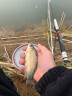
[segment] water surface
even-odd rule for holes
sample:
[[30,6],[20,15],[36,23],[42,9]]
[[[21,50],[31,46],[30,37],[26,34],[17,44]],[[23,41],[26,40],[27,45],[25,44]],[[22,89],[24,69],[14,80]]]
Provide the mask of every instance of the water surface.
[[[0,27],[3,26],[10,26],[8,27],[15,26],[20,26],[24,24],[28,24],[39,23],[43,20],[46,20],[47,16],[47,0],[0,0]],[[52,4],[54,12],[55,18],[58,18],[56,19],[60,20],[62,12],[64,11],[67,15],[66,14],[66,19],[64,20],[68,21],[66,20],[71,21],[72,19],[72,0],[52,0]]]

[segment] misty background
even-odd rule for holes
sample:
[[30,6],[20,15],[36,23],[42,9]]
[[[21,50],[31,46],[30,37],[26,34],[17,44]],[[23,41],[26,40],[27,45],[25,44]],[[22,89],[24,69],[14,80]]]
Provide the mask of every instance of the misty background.
[[[46,20],[47,18],[47,10],[48,12],[47,8],[48,10],[47,2],[48,4],[47,0],[0,0],[0,27],[5,26],[11,27],[16,26],[22,26],[24,24],[35,24],[40,23],[43,21],[41,20]],[[60,20],[61,16],[63,11],[67,14],[66,17],[65,21],[72,21],[72,0],[51,0],[54,12],[55,17],[59,20]]]

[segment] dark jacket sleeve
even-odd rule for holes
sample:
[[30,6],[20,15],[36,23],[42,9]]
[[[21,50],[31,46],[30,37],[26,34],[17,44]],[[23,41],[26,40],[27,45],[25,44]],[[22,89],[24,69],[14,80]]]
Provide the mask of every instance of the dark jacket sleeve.
[[4,73],[2,69],[0,69],[0,96],[20,96],[17,92],[16,88],[14,84],[11,80],[11,79],[8,78]]
[[42,78],[38,81],[36,85],[36,89],[41,96],[72,96],[72,70],[70,69],[64,68],[66,67],[59,66],[54,68],[53,68],[48,71],[48,72],[44,74]]

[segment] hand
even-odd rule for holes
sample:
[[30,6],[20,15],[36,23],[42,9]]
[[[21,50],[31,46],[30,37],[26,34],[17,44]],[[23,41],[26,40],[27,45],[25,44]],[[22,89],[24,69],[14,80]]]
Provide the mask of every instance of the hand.
[[[38,47],[39,51],[37,51],[38,55],[38,65],[35,73],[33,78],[37,81],[41,80],[40,79],[43,75],[45,73],[50,69],[56,66],[55,62],[54,61],[52,53],[45,47],[40,44],[38,44]],[[25,58],[25,54],[21,54],[21,59],[24,59]],[[21,67],[20,70],[22,72],[24,72],[24,67]],[[24,60],[20,60],[20,64],[24,64]],[[22,50],[26,50],[27,47],[23,47]]]

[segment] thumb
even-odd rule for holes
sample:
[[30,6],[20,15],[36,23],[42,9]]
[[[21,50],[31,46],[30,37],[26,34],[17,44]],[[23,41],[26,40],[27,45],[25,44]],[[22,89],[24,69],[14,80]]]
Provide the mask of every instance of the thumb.
[[42,50],[42,46],[43,45],[39,44],[37,45],[39,50]]
[[38,44],[38,49],[42,52],[46,50],[45,46],[44,46],[40,44]]
[[46,47],[40,44],[38,44],[38,48],[40,51],[44,53],[44,52],[48,53],[47,52],[50,54],[52,54]]
[[38,49],[37,51],[36,49],[38,56],[41,55],[42,51],[42,45],[40,44],[37,45]]

